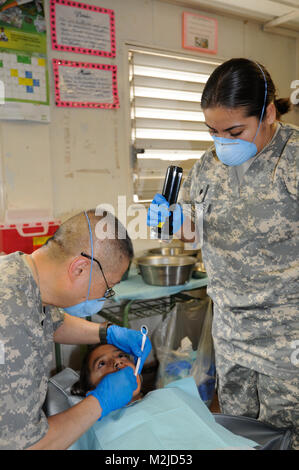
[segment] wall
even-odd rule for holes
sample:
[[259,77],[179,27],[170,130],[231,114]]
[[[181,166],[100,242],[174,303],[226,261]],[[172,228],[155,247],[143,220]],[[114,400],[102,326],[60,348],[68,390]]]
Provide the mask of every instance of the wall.
[[[82,0],[83,2],[114,9],[116,17],[116,30],[117,54],[116,59],[103,59],[80,55],[79,60],[116,64],[118,68],[118,88],[121,107],[117,110],[99,110],[55,108],[51,64],[51,58],[76,59],[78,55],[51,50],[50,35],[48,35],[48,54],[50,74],[51,98],[51,124],[43,124],[2,122],[0,129],[1,178],[4,183],[5,205],[8,209],[35,208],[51,208],[55,217],[63,218],[82,209],[93,207],[103,202],[116,205],[118,195],[127,195],[129,205],[132,198],[132,191],[129,146],[130,130],[130,121],[128,88],[127,43],[135,44],[197,56],[197,54],[181,49],[181,17],[183,11],[199,11],[153,0]],[[264,33],[258,24],[210,14],[219,20],[219,46],[218,57],[224,59],[243,56],[260,61],[268,68],[278,88],[280,96],[290,96],[290,83],[296,79],[296,43],[295,39]],[[288,115],[288,121],[299,125],[299,112],[293,112]],[[46,13],[49,25],[48,10],[49,2],[46,0]],[[143,247],[146,242],[135,243],[138,248]]]

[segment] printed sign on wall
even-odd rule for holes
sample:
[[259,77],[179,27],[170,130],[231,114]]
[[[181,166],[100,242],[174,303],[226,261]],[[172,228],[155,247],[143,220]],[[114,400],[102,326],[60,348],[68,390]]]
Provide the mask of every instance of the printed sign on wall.
[[114,109],[119,107],[119,103],[117,85],[117,66],[105,64],[87,63],[53,59],[53,65],[55,85],[55,101],[57,106],[64,107],[95,108]]
[[207,17],[202,15],[185,12],[183,14],[183,48],[190,49],[196,51],[208,53],[213,54],[217,54],[218,40],[218,23],[216,19]]
[[50,18],[52,46],[56,50],[96,55],[107,57],[115,57],[116,53],[115,40],[115,26],[114,11],[109,9],[94,6],[73,1],[63,0],[51,0],[50,7]]

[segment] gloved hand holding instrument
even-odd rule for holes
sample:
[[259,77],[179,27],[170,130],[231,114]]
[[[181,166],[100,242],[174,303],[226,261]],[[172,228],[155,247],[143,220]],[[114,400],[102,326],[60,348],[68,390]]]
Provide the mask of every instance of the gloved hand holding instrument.
[[152,348],[151,342],[148,337],[144,338],[143,332],[125,328],[115,325],[111,325],[107,330],[107,343],[112,344],[123,351],[134,356],[136,363],[139,359],[139,368],[138,373],[140,374],[143,367],[144,363],[150,352]]
[[182,168],[175,166],[169,166],[166,175],[162,192],[162,194],[157,193],[151,203],[147,215],[147,225],[151,227],[151,238],[155,239],[170,240],[175,233],[179,230],[183,223],[184,217],[180,204],[176,203],[180,187],[183,172]]

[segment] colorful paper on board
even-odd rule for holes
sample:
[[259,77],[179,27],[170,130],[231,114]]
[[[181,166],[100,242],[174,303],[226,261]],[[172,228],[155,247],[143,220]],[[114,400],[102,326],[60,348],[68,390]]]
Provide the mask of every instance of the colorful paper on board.
[[4,11],[6,10],[14,7],[23,5],[31,2],[32,3],[33,3],[32,0],[0,0],[0,11]]
[[8,3],[2,4],[0,10],[0,79],[1,119],[30,120],[41,122],[49,122],[50,118],[49,109],[49,85],[47,63],[47,50],[46,27],[43,0],[20,2],[15,6],[10,2],[10,8],[3,9]]

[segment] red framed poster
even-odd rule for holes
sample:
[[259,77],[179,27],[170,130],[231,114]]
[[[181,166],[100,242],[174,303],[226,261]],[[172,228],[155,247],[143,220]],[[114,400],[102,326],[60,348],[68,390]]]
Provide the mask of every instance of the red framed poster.
[[115,16],[113,10],[99,7],[83,3],[67,0],[50,0],[50,19],[52,48],[60,51],[64,51],[108,57],[115,57],[116,53],[115,38]]
[[55,100],[56,106],[61,107],[93,108],[112,109],[119,108],[119,104],[117,84],[117,66],[105,64],[87,63],[64,60],[52,59],[55,85]]
[[182,47],[186,49],[190,49],[195,51],[213,54],[217,54],[218,44],[218,22],[216,19],[197,14],[187,12],[183,12],[183,20]]

